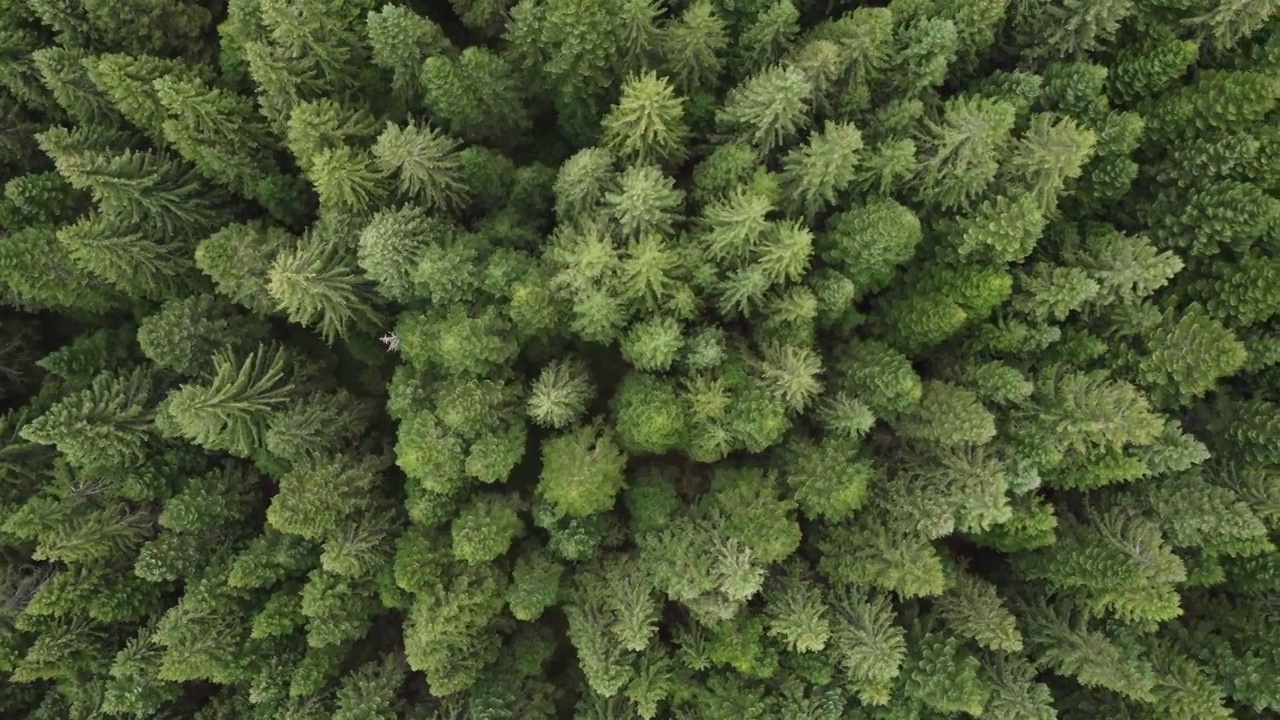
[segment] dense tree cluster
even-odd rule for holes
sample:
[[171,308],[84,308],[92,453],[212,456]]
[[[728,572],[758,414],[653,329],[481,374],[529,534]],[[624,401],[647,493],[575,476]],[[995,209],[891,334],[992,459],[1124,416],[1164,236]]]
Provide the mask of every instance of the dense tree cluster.
[[0,0],[0,716],[41,720],[184,717],[199,720],[942,720],[1260,720],[1280,711],[1280,1],[1262,0]]

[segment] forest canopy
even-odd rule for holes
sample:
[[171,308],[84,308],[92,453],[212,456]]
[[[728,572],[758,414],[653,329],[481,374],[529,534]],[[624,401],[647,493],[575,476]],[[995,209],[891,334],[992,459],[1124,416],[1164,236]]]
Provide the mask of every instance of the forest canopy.
[[39,720],[142,719],[261,720],[1264,720],[1280,706],[1280,0],[0,0],[0,717]]

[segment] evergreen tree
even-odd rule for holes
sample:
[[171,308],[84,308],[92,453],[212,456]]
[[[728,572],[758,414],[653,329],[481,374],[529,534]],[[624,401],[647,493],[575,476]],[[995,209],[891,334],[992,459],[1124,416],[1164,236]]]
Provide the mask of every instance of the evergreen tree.
[[649,162],[671,163],[682,159],[687,131],[684,121],[684,107],[667,80],[651,72],[632,77],[623,85],[621,98],[602,121],[602,144],[622,158],[641,164]]
[[802,72],[792,66],[775,66],[749,78],[731,91],[723,108],[717,113],[717,123],[741,141],[749,143],[763,154],[789,142],[810,123],[809,105],[813,91],[812,85]]
[[392,84],[396,93],[406,102],[415,99],[421,91],[421,70],[426,59],[433,56],[453,54],[456,50],[438,24],[402,5],[388,4],[367,14],[366,28],[373,64],[392,73]]
[[332,342],[339,337],[345,337],[358,327],[376,324],[378,318],[369,289],[357,269],[355,254],[336,232],[318,226],[294,248],[276,256],[267,275],[267,291],[280,309],[286,313],[291,321],[314,327],[326,341]]
[[223,450],[245,457],[252,455],[263,442],[271,414],[286,402],[292,389],[286,374],[287,353],[279,346],[261,346],[243,356],[221,351],[214,359],[214,373],[208,384],[186,384],[165,399],[162,411],[175,429],[198,444],[212,449]]
[[374,144],[373,153],[383,170],[396,173],[399,187],[403,193],[422,202],[430,209],[441,211],[453,210],[466,204],[467,189],[462,177],[456,142],[432,128],[411,123],[404,127],[389,124]]
[[424,103],[434,115],[442,119],[454,133],[474,142],[499,142],[506,138],[517,137],[527,131],[530,123],[522,101],[522,91],[516,75],[506,60],[484,48],[472,47],[463,50],[456,60],[443,55],[429,56],[422,65],[421,83]]
[[1256,719],[1280,711],[1278,518],[1280,132],[1275,127],[1280,49],[1276,0],[893,0],[878,7],[812,0],[459,0],[442,3],[327,0],[0,0],[0,716],[31,718],[643,720]]

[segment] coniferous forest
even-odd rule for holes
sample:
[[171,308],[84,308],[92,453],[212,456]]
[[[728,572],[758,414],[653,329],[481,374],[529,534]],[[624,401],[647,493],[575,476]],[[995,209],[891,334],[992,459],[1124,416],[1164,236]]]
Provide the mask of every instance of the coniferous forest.
[[1280,705],[1280,0],[0,0],[0,717],[17,719],[378,720],[1264,720]]

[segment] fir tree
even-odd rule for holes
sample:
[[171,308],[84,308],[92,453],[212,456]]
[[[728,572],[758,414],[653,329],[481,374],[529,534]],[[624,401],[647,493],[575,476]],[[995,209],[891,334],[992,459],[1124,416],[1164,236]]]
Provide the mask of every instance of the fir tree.
[[285,368],[287,353],[277,346],[261,346],[243,356],[224,351],[215,356],[213,378],[206,384],[187,384],[175,391],[162,405],[163,411],[181,433],[198,444],[247,457],[256,451],[264,439],[270,415],[286,402],[292,389],[287,379]]
[[630,78],[623,86],[621,98],[602,121],[602,144],[624,159],[641,164],[652,162],[663,164],[679,161],[683,157],[685,138],[688,131],[684,122],[684,108],[668,82],[651,72]]
[[0,0],[0,683],[0,716],[52,720],[93,717],[352,719],[821,720],[1264,718],[1279,709],[1276,623],[1280,346],[1276,341],[1280,134],[1274,126],[1280,56],[1274,0],[894,0],[879,8],[809,0],[460,0],[437,4],[326,0],[229,0],[224,7],[160,0]]
[[472,47],[463,50],[456,60],[442,55],[429,56],[422,65],[421,81],[424,103],[433,114],[441,118],[453,132],[473,142],[500,141],[504,138],[517,137],[528,129],[530,123],[522,102],[522,92],[514,71],[503,58],[484,48]]

